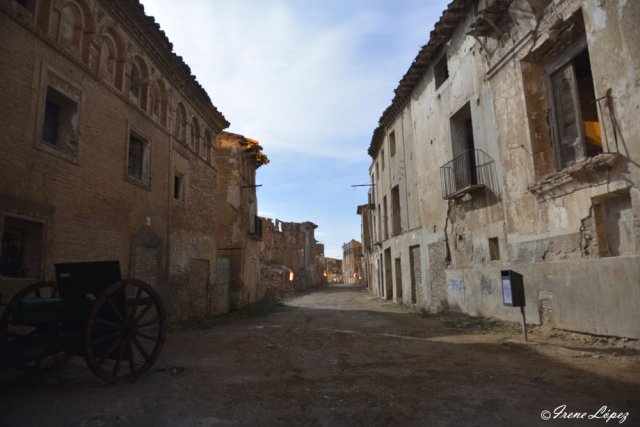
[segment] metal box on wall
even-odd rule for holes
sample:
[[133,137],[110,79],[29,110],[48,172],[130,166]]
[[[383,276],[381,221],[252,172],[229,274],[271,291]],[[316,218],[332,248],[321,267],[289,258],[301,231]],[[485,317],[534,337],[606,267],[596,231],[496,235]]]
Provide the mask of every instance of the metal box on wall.
[[523,276],[515,271],[509,270],[501,270],[501,278],[503,298],[503,302],[505,306],[514,307],[525,307],[525,296],[523,282]]

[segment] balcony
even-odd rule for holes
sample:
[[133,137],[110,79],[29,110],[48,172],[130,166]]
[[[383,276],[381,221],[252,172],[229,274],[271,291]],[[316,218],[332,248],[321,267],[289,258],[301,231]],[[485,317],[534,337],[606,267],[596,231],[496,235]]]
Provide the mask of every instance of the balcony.
[[455,157],[441,167],[442,198],[446,200],[461,197],[466,194],[483,188],[487,188],[497,194],[497,180],[494,160],[486,153],[483,150],[475,149],[465,151]]

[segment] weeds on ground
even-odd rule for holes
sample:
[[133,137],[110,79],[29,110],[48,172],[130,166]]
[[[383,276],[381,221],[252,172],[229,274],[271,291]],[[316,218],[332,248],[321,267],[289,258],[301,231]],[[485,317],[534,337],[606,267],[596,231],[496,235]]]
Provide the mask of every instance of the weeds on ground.
[[221,314],[213,316],[195,316],[172,322],[171,330],[194,329],[207,329],[219,325],[247,319],[251,319],[265,317],[271,314],[290,310],[293,309],[280,300],[267,300],[252,304],[233,312]]
[[427,310],[422,308],[418,311],[421,317],[434,319],[440,321],[445,328],[450,329],[463,331],[488,332],[513,334],[519,332],[520,326],[517,322],[512,322],[504,321],[493,318],[472,317],[466,314],[449,311],[443,311],[436,313],[431,313]]

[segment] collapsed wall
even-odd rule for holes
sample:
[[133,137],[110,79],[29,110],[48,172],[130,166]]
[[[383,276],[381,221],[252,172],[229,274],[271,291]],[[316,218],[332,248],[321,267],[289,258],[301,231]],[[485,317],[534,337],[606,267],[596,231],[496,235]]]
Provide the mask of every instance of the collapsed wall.
[[267,295],[275,298],[289,296],[295,291],[321,286],[326,283],[325,273],[324,246],[315,240],[314,231],[318,226],[310,222],[296,223],[262,218],[262,249],[260,254],[261,272],[261,280],[265,283],[267,290]]

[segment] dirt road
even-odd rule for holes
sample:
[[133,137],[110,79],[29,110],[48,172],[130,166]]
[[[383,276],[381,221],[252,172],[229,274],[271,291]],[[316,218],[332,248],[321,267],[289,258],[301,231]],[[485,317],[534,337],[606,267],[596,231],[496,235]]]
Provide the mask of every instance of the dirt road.
[[[333,287],[299,296],[266,316],[240,318],[171,331],[162,356],[151,372],[134,384],[107,387],[89,373],[80,358],[45,376],[33,377],[14,371],[0,373],[0,426],[147,426],[286,425],[325,426],[354,425],[368,426],[451,425],[497,426],[578,425],[640,425],[640,357],[637,351],[573,343],[545,344],[533,333],[533,344],[523,344],[516,330],[456,317],[443,319],[425,318],[400,307],[373,299],[359,288]],[[560,414],[556,420],[543,421],[540,414],[546,410]],[[564,416],[586,413],[584,419],[559,419]],[[606,420],[614,410],[621,418]]]

